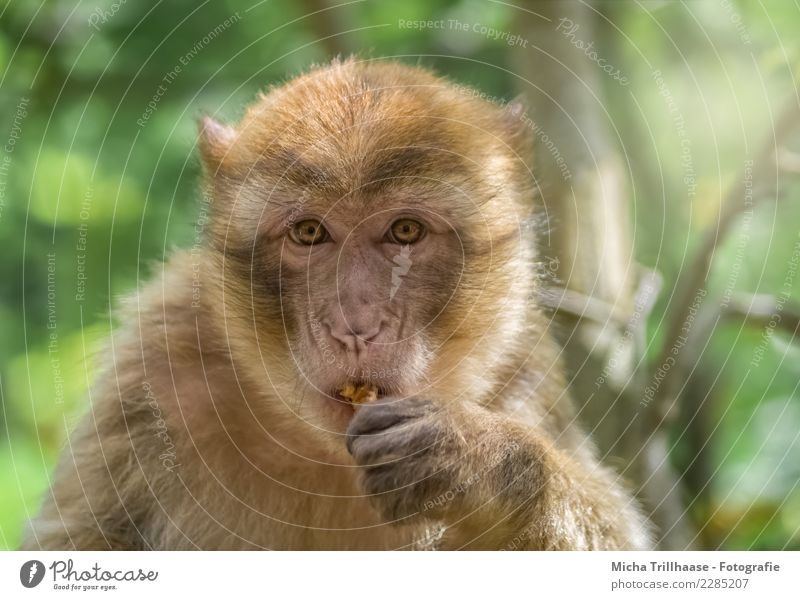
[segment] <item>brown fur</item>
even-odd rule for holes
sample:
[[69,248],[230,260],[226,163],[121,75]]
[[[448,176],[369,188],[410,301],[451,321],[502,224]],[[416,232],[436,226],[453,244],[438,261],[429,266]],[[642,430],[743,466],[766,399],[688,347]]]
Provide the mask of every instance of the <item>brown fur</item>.
[[[426,71],[388,62],[359,62],[352,59],[316,69],[261,97],[235,129],[205,119],[200,140],[214,214],[201,253],[177,252],[158,276],[126,303],[122,328],[112,337],[110,367],[92,390],[92,409],[64,452],[51,491],[23,546],[29,549],[386,549],[399,548],[592,549],[642,548],[648,545],[645,522],[613,473],[598,463],[590,442],[575,422],[546,318],[531,303],[536,244],[529,224],[534,213],[529,135],[515,111],[488,105]],[[386,395],[355,414],[326,396],[354,375],[350,354],[339,367],[326,364],[309,333],[309,318],[315,331],[351,305],[356,310],[397,311],[389,349],[373,346],[358,378],[380,385]],[[373,253],[353,233],[394,202],[405,209],[433,212],[431,236],[419,248],[396,301],[378,305],[357,295],[372,285],[388,285],[392,261],[385,244]],[[344,240],[337,258],[298,258],[286,244],[287,224],[306,210],[342,224],[342,238],[362,245],[351,251]]]

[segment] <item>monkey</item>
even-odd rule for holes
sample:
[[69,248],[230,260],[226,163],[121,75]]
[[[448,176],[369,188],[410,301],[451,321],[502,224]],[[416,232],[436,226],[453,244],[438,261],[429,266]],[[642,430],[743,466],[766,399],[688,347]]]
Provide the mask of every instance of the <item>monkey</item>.
[[[569,550],[649,548],[651,527],[619,476],[603,464],[579,423],[547,314],[535,303],[539,195],[531,168],[532,135],[516,104],[495,104],[427,69],[395,61],[350,57],[319,65],[261,94],[235,126],[206,115],[200,119],[198,143],[209,215],[199,249],[174,251],[149,283],[120,303],[120,325],[108,341],[108,366],[90,389],[90,411],[69,438],[40,513],[30,522],[23,544],[26,549],[137,550],[230,549],[416,549]],[[370,386],[376,397],[355,409],[340,392],[347,385]]]

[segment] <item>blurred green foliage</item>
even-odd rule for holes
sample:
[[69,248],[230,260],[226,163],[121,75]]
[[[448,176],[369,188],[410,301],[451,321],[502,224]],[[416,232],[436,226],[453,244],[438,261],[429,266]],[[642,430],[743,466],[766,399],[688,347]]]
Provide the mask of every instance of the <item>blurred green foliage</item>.
[[[366,1],[335,10],[318,19],[306,16],[318,2],[252,1],[93,2],[5,0],[0,17],[0,141],[15,138],[12,150],[0,146],[0,239],[4,240],[0,277],[0,547],[16,547],[25,521],[36,511],[56,457],[77,417],[86,410],[96,357],[114,324],[110,312],[119,296],[130,292],[173,247],[190,242],[197,199],[199,167],[195,151],[195,120],[203,112],[234,121],[257,92],[329,57],[332,48],[419,62],[498,97],[509,98],[520,92],[506,44],[477,34],[399,28],[399,20],[457,18],[501,29],[513,29],[515,14],[509,5],[481,0]],[[698,234],[717,220],[725,190],[745,175],[743,162],[770,135],[775,113],[797,92],[792,68],[800,51],[800,12],[791,2],[733,3],[732,13],[716,2],[644,4],[600,3],[621,33],[604,47],[632,82],[628,89],[608,81],[606,108],[631,175],[637,259],[663,273],[667,285],[648,327],[654,353],[672,288],[690,266]],[[748,367],[762,337],[760,330],[726,322],[716,329],[700,365],[716,378],[710,503],[694,506],[695,516],[725,548],[800,548],[800,399],[800,347],[780,332],[770,339],[759,369]],[[742,226],[719,248],[709,285],[725,286],[736,263],[735,291],[776,294],[782,288],[800,224],[799,185],[782,180],[780,193],[787,201],[760,204],[747,228],[746,253],[736,258]],[[687,202],[680,141],[651,74],[660,69],[686,122],[697,185],[696,198]],[[676,464],[688,463],[686,438],[678,428],[674,434]],[[324,41],[322,26],[338,34]],[[535,61],[535,39],[527,51]],[[181,68],[166,84],[164,76]]]

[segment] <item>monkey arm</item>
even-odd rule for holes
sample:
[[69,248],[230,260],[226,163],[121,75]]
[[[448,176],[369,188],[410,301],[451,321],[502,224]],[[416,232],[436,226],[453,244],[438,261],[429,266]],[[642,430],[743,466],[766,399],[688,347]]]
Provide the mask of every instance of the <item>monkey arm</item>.
[[599,464],[588,447],[572,452],[558,447],[546,432],[510,420],[506,417],[475,407],[471,415],[457,417],[459,430],[473,432],[460,435],[462,440],[470,439],[469,459],[461,469],[463,481],[475,480],[474,490],[465,489],[462,510],[443,514],[447,527],[443,543],[446,548],[523,549],[634,549],[648,546],[647,529],[637,507],[619,483],[617,475]]
[[616,482],[616,476],[598,463],[587,449],[569,452],[557,447],[547,432],[476,405],[442,408],[422,398],[384,399],[363,406],[350,424],[347,445],[357,464],[363,467],[363,487],[386,520],[427,519],[444,523],[443,549],[622,549],[647,546],[646,529],[636,507]]
[[[136,529],[139,515],[129,513],[133,508],[144,503],[131,500],[143,494],[143,480],[117,400],[115,408],[99,406],[85,418],[73,434],[68,447],[62,454],[52,485],[39,515],[32,521],[23,541],[22,550],[145,550]],[[97,434],[103,431],[102,438]]]

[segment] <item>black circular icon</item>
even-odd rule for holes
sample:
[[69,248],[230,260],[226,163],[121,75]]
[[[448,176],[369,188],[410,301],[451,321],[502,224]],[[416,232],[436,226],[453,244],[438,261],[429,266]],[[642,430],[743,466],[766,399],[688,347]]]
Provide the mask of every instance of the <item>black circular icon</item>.
[[27,588],[32,588],[37,586],[43,580],[45,573],[45,567],[43,563],[37,560],[30,560],[23,564],[20,570],[20,580],[23,586]]

